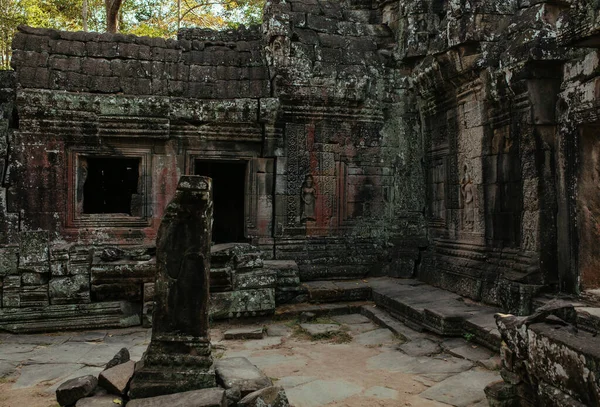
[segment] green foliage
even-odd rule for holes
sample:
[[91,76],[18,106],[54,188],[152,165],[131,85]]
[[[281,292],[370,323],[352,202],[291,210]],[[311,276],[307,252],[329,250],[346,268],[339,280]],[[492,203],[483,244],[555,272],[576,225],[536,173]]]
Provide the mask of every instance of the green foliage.
[[[162,37],[175,37],[179,28],[199,27],[221,29],[261,23],[264,0],[124,0],[120,12],[119,24],[121,32],[143,36]],[[8,69],[10,64],[10,51],[12,39],[18,25],[23,24],[30,26],[74,31],[83,30],[83,6],[85,0],[0,0],[0,69]],[[105,0],[87,0],[87,22],[89,31],[102,32],[106,30]]]

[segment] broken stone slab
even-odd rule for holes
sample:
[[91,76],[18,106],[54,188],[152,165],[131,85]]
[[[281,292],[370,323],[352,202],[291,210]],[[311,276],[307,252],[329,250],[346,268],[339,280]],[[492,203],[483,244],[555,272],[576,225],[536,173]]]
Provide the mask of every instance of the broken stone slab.
[[110,393],[122,396],[127,394],[128,387],[135,370],[135,362],[130,360],[106,370],[100,373],[99,378],[99,385],[105,389]]
[[341,326],[334,324],[300,324],[300,327],[306,332],[312,336],[321,336],[330,335],[336,332],[340,332]]
[[224,339],[228,340],[239,339],[263,339],[264,335],[264,328],[262,327],[258,328],[254,327],[249,327],[245,328],[241,328],[233,329],[229,330],[224,333]]
[[161,407],[165,406],[174,407],[227,407],[225,390],[218,388],[203,389],[148,398],[138,399],[130,401],[127,405],[129,407]]
[[127,348],[122,348],[106,365],[105,370],[109,369],[118,365],[128,362],[130,359],[130,354]]
[[238,402],[238,407],[262,407],[266,406],[273,407],[289,407],[290,405],[286,395],[284,389],[280,387],[272,386],[274,387],[269,387],[259,390],[248,395]]
[[77,401],[74,407],[115,407],[124,405],[123,398],[113,395],[105,395],[96,395],[89,397],[83,398]]
[[408,342],[400,346],[398,348],[408,355],[416,357],[427,356],[440,353],[442,350],[440,346],[437,342],[425,338],[421,338],[413,341]]
[[56,391],[56,398],[59,405],[64,406],[72,405],[80,399],[92,394],[98,383],[98,379],[91,375],[71,379],[65,382],[58,387]]
[[261,371],[246,358],[242,357],[235,357],[218,360],[215,364],[215,367],[218,383],[226,389],[230,389],[234,387],[239,387],[242,397],[266,387],[272,386],[271,380]]
[[496,382],[501,378],[497,372],[491,372],[479,369],[473,369],[451,377],[431,387],[420,394],[420,397],[456,406],[468,406],[478,402],[486,398],[484,389],[489,383]]

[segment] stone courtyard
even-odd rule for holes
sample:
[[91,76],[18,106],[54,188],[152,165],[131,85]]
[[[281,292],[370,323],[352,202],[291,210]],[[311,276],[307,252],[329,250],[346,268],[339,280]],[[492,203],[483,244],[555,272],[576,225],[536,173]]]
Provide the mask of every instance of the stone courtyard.
[[[298,319],[258,320],[243,324],[217,323],[211,330],[215,359],[245,357],[265,372],[275,384],[285,389],[291,405],[295,407],[353,407],[372,406],[391,407],[398,406],[429,407],[454,406],[488,406],[483,390],[486,385],[499,379],[499,355],[463,338],[444,338],[424,332],[417,332],[398,322],[393,331],[380,326],[361,314],[344,314],[301,323]],[[4,407],[56,407],[55,391],[59,384],[70,378],[99,373],[116,352],[123,347],[127,347],[133,360],[139,360],[148,345],[150,330],[130,327],[130,329],[106,330],[30,335],[0,335],[0,405]],[[265,333],[263,339],[224,339],[225,333],[237,331]],[[337,331],[344,335],[311,335],[300,326],[313,330]]]
[[[600,407],[600,135],[600,1],[592,0],[272,0],[266,2],[261,25],[220,30],[181,28],[174,39],[20,26],[12,41],[12,70],[0,72],[0,397],[6,405],[54,405],[52,391],[70,376],[92,375],[64,386],[83,398],[102,388],[134,407],[145,399],[205,390],[213,405],[266,403],[261,397],[283,398],[282,386],[294,406],[486,405],[497,407]],[[268,386],[238,395],[223,375],[241,363]],[[124,346],[134,360],[102,368]],[[118,389],[106,376],[128,370]],[[263,323],[267,334],[261,339],[223,339],[230,336],[261,336]]]

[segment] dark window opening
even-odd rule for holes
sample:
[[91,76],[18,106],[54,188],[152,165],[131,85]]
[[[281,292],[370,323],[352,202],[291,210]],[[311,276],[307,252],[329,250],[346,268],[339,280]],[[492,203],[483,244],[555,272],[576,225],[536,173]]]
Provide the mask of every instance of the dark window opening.
[[99,158],[87,157],[87,174],[83,189],[83,213],[88,214],[111,214],[116,213],[132,215],[132,196],[137,195],[140,162],[140,158]]
[[213,181],[214,216],[212,238],[213,242],[218,243],[245,242],[244,229],[245,218],[244,214],[246,166],[246,162],[223,162],[195,160],[195,175],[211,177]]

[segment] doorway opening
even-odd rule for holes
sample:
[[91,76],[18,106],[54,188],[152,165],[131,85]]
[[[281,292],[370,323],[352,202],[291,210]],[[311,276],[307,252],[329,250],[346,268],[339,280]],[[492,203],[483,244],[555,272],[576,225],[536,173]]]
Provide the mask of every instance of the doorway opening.
[[212,239],[214,243],[245,242],[245,184],[247,163],[243,161],[225,161],[195,160],[194,174],[213,178],[213,193],[214,207]]

